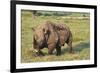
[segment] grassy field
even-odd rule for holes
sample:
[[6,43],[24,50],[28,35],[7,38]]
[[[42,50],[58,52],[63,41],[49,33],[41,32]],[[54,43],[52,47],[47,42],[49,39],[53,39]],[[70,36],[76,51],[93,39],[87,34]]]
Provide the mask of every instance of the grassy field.
[[[87,19],[79,19],[75,18],[76,17],[82,16],[77,13],[71,14],[73,15],[67,16],[69,15],[65,16],[55,16],[53,15],[49,16],[39,15],[41,16],[36,16],[33,18],[32,12],[28,11],[22,11],[21,16],[22,25],[20,26],[22,26],[21,29],[21,61],[22,63],[37,62],[52,61],[65,61],[80,60],[85,60],[90,59],[90,25],[89,18]],[[65,46],[62,47],[62,55],[60,56],[56,56],[54,51],[54,54],[52,55],[47,55],[47,48],[45,48],[42,50],[46,55],[43,57],[35,57],[33,56],[33,52],[28,49],[32,48],[32,42],[34,33],[31,28],[33,27],[36,28],[37,26],[42,24],[46,22],[44,21],[51,21],[57,23],[65,23],[68,27],[69,25],[71,32],[72,30],[73,40],[73,48],[75,52],[74,54],[70,54],[68,51],[68,47],[66,43]],[[70,17],[71,16],[71,18],[66,18],[69,17]],[[90,15],[88,14],[87,14],[88,16]],[[73,18],[74,16],[74,19]]]

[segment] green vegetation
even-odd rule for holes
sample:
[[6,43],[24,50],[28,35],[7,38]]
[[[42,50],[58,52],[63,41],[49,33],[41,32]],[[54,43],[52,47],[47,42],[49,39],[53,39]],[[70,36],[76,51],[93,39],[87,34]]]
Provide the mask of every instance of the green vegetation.
[[[21,32],[21,55],[22,53],[21,59],[22,57],[21,61],[22,63],[31,62],[37,62],[52,61],[65,61],[69,60],[67,61],[74,60],[85,60],[90,59],[90,29],[89,14],[87,13],[69,13],[69,16],[67,12],[65,15],[66,16],[60,15],[61,16],[53,15],[45,15],[43,14],[38,16],[38,15],[34,17],[33,16],[32,11],[22,11],[21,16],[22,14],[21,19],[22,23]],[[75,52],[74,54],[70,54],[68,50],[70,49],[68,47],[66,43],[65,46],[62,47],[62,55],[60,56],[56,56],[55,53],[55,51],[53,55],[47,55],[47,48],[45,48],[42,50],[45,54],[45,56],[43,57],[34,57],[33,52],[29,50],[31,49],[29,48],[32,48],[33,37],[34,33],[31,28],[33,27],[36,28],[37,26],[42,24],[46,22],[47,21],[51,21],[57,23],[63,23],[70,27],[71,32],[72,30],[73,40],[73,48]],[[76,17],[84,17],[80,19]],[[88,18],[83,18],[86,17]]]

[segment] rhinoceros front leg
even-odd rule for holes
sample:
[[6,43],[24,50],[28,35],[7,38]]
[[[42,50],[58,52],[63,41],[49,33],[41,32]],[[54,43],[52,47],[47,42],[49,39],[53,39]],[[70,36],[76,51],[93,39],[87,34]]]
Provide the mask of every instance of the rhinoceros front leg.
[[51,55],[52,55],[55,48],[55,45],[54,44],[50,44],[49,46],[48,44],[48,54]]
[[54,54],[53,53],[54,48],[49,48],[48,50],[48,54],[50,55]]

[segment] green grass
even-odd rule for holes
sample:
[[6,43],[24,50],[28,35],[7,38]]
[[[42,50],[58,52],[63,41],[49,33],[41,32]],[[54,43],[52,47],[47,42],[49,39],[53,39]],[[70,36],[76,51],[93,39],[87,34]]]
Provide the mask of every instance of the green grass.
[[[22,11],[21,18],[22,22],[21,33],[21,52],[22,56],[21,57],[21,61],[22,63],[31,62],[37,62],[52,61],[64,61],[79,60],[85,60],[90,59],[90,24],[89,19],[75,19],[61,18],[64,16],[46,16],[42,15],[40,16],[36,16],[34,19],[32,16],[32,12],[26,11]],[[67,45],[63,46],[62,49],[62,55],[60,56],[56,56],[55,53],[55,51],[53,55],[47,55],[47,50],[48,52],[47,48],[46,48],[42,50],[45,54],[45,56],[43,57],[34,57],[33,54],[34,54],[31,50],[30,52],[30,48],[32,48],[33,43],[32,45],[33,40],[32,42],[34,33],[31,28],[33,27],[36,28],[37,26],[42,24],[46,22],[44,21],[49,21],[47,20],[57,23],[65,23],[68,27],[69,25],[70,30],[72,31],[73,39],[73,48],[75,52],[74,54],[70,54],[68,51],[69,49]],[[75,12],[72,16],[71,14],[71,18],[73,15],[74,17],[78,15],[75,15]],[[66,17],[65,15],[64,17]]]

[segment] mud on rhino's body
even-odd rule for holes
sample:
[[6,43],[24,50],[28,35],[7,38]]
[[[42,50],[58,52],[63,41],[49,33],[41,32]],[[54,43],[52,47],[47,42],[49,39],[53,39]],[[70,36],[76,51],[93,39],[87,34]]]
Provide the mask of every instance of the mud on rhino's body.
[[35,36],[34,34],[33,41],[33,47],[36,51],[38,55],[44,55],[42,51],[40,50],[46,47],[47,49],[48,47],[48,54],[52,54],[53,50],[56,49],[57,53],[57,55],[60,55],[61,53],[61,46],[62,46],[66,43],[67,43],[70,49],[70,52],[74,51],[72,49],[72,34],[70,30],[67,26],[65,26],[62,24],[57,24],[50,22],[46,22],[46,23],[37,27],[38,28],[34,30]]

